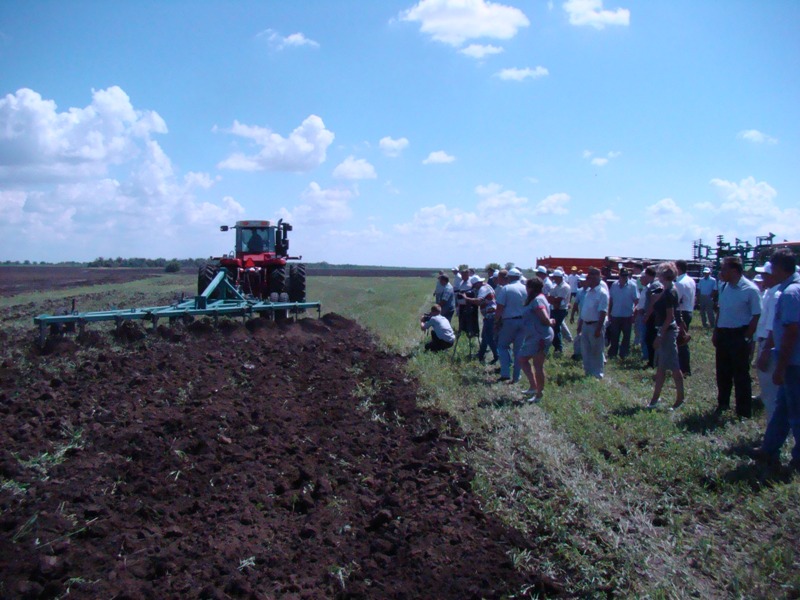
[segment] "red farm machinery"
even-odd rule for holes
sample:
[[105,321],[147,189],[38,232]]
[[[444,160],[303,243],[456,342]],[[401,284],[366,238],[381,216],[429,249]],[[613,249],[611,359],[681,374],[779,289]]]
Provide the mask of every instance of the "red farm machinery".
[[[225,279],[231,286],[247,296],[276,304],[281,303],[304,304],[306,300],[306,269],[304,264],[287,262],[303,258],[289,256],[289,244],[288,233],[293,226],[280,220],[274,226],[268,221],[238,221],[233,228],[236,233],[235,250],[225,256],[214,258],[200,268],[198,275],[198,294],[203,295],[221,271],[225,270]],[[227,288],[217,286],[208,296],[213,299],[223,297]],[[304,310],[304,306],[293,307],[295,312]],[[232,228],[224,225],[220,229],[224,232]]]
[[224,232],[234,229],[236,233],[234,250],[222,257],[212,258],[200,268],[198,275],[197,296],[181,299],[170,305],[77,313],[74,308],[65,314],[55,315],[38,315],[33,321],[39,328],[40,345],[44,346],[49,328],[50,332],[56,334],[74,330],[76,325],[81,332],[87,323],[113,320],[118,327],[127,321],[138,320],[150,321],[155,329],[162,318],[172,321],[200,316],[212,317],[216,322],[219,316],[250,318],[254,316],[271,317],[277,320],[286,320],[290,315],[295,317],[307,309],[316,309],[319,317],[322,303],[306,301],[306,266],[292,261],[302,258],[289,256],[288,232],[292,230],[291,225],[280,220],[274,225],[267,221],[239,221],[232,227],[223,225],[220,229]]

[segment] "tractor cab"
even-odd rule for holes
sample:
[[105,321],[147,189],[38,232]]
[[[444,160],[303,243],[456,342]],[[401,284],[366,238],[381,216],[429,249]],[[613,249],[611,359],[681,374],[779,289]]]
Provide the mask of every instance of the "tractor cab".
[[[288,241],[287,232],[293,230],[290,225],[279,220],[276,226],[269,221],[238,221],[234,227],[236,231],[235,250],[237,258],[241,258],[245,255],[252,254],[272,254],[278,258],[288,257]],[[228,231],[231,227],[222,225],[220,231]]]

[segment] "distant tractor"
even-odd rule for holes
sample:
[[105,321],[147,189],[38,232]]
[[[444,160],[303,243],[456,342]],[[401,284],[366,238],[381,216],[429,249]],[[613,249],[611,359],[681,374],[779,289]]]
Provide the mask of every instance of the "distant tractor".
[[[304,264],[287,262],[303,258],[289,256],[289,247],[288,232],[292,230],[292,226],[280,220],[275,226],[268,221],[238,221],[233,228],[236,232],[235,250],[227,255],[221,257],[213,258],[199,269],[198,278],[198,294],[203,294],[221,270],[225,268],[227,281],[244,295],[270,302],[306,303],[306,268]],[[210,295],[211,299],[218,298],[225,290],[221,287],[214,290]],[[225,232],[232,228],[223,224],[219,230]]]
[[[241,317],[245,319],[258,316],[284,320],[290,313],[296,315],[308,309],[316,309],[318,317],[321,313],[321,302],[306,302],[306,269],[304,264],[286,262],[302,258],[288,255],[289,243],[287,233],[293,229],[290,225],[279,220],[276,226],[267,221],[240,221],[232,228],[236,230],[235,250],[227,255],[212,259],[199,269],[197,295],[191,299],[182,297],[170,305],[82,312],[76,312],[74,299],[71,310],[59,315],[42,314],[33,318],[39,329],[39,343],[44,349],[49,328],[51,334],[59,336],[74,330],[76,324],[80,333],[91,322],[115,321],[117,328],[129,321],[149,321],[156,330],[160,319],[169,319],[170,323],[180,319],[199,317],[211,318],[216,323],[220,317]],[[228,231],[230,227],[222,226],[220,231]]]

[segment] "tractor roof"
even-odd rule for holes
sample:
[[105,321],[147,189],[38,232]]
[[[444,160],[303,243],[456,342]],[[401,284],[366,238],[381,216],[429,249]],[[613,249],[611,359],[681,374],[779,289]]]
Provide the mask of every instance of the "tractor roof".
[[236,228],[241,228],[260,227],[258,228],[268,227],[271,225],[270,221],[256,220],[250,220],[246,221],[236,221]]

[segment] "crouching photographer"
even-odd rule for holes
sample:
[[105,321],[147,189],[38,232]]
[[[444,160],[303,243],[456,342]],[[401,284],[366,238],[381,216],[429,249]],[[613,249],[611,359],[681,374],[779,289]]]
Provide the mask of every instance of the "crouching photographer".
[[452,347],[455,341],[455,334],[450,323],[441,313],[441,307],[438,305],[433,305],[430,312],[422,317],[420,324],[421,331],[426,331],[431,328],[431,341],[425,344],[425,349],[435,352],[446,350]]

